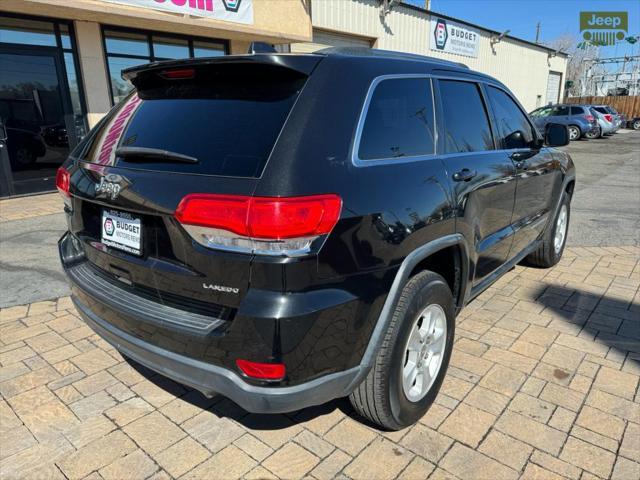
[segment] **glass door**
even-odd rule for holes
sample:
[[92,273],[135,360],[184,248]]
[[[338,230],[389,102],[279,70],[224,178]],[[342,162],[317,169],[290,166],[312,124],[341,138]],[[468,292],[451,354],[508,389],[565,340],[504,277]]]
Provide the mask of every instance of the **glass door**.
[[55,172],[68,155],[70,148],[69,132],[75,137],[74,117],[63,67],[61,52],[44,47],[9,48],[0,46],[0,122],[3,126],[6,139],[4,143],[6,154],[0,156],[0,161],[5,163],[0,169],[8,177],[0,181],[5,183],[2,194],[16,195],[55,190]]

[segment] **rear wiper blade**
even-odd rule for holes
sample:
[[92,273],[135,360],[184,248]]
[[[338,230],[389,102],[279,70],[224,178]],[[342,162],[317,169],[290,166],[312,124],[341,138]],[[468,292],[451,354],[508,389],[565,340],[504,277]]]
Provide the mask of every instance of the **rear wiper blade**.
[[141,147],[121,147],[116,150],[116,156],[125,158],[129,161],[134,161],[138,160],[143,161],[159,161],[195,164],[200,163],[198,159],[193,157],[178,153],[160,149]]

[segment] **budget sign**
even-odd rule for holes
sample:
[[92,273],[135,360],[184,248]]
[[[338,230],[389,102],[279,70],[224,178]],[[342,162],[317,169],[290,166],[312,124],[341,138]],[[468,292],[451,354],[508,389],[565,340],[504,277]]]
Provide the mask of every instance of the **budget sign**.
[[439,51],[471,57],[478,57],[479,35],[478,31],[469,27],[453,21],[435,17],[431,19],[430,38],[430,50]]

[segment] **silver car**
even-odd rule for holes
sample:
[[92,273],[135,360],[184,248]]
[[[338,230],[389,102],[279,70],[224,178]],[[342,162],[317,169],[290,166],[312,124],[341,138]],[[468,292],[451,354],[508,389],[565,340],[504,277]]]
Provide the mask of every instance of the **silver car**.
[[591,107],[594,112],[598,113],[608,122],[613,125],[613,129],[610,133],[615,133],[620,127],[620,123],[619,119],[617,115],[611,112],[609,106],[605,105],[592,105]]
[[618,128],[615,123],[615,121],[610,114],[602,112],[596,109],[602,107],[591,107],[590,110],[593,115],[596,119],[598,123],[600,130],[600,136],[606,135],[610,135],[616,132]]

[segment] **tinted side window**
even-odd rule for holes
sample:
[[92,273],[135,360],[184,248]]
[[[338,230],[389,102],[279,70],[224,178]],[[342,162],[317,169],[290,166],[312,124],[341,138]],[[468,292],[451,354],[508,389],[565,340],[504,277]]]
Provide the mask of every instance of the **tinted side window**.
[[548,107],[544,107],[536,110],[530,113],[530,116],[534,118],[542,118],[550,116],[552,112],[552,109]]
[[492,136],[486,110],[477,84],[471,82],[459,81],[440,80],[439,85],[443,110],[445,142],[446,153],[470,152],[490,150],[494,148]]
[[359,146],[358,157],[363,160],[398,158],[434,154],[434,114],[432,100],[431,84],[430,79],[414,78],[384,80],[378,84],[371,98],[364,123]]
[[562,116],[569,115],[570,112],[569,107],[563,106],[561,107],[555,107],[552,113],[552,116]]
[[571,115],[582,115],[584,112],[582,107],[571,107]]
[[[491,104],[495,120],[495,124],[502,147],[506,149],[521,148],[527,147],[533,140],[533,132],[530,124],[524,114],[513,100],[503,91],[494,87],[488,86],[486,89],[489,101]],[[520,136],[515,132],[521,132]]]

